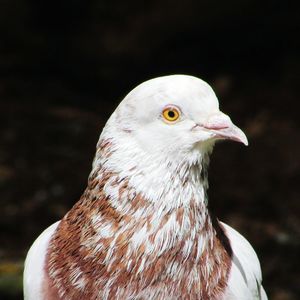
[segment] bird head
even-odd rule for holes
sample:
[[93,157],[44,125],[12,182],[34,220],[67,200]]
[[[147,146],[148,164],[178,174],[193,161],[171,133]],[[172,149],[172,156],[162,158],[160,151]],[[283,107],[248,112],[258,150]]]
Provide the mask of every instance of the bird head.
[[200,79],[195,77],[184,75],[171,75],[157,78],[144,82],[131,91],[120,104],[113,115],[109,123],[111,123],[121,131],[125,133],[127,139],[134,139],[137,146],[150,155],[158,153],[163,157],[165,153],[168,157],[173,156],[183,155],[186,156],[192,153],[209,152],[217,140],[232,140],[248,145],[247,139],[243,131],[233,124],[230,117],[220,111],[218,100],[213,90],[207,83]]
[[[209,155],[216,141],[227,139],[237,141],[247,145],[247,139],[243,131],[233,124],[230,118],[219,110],[219,104],[216,96],[211,87],[200,79],[191,76],[181,75],[173,75],[157,78],[147,81],[138,86],[129,93],[118,106],[108,121],[101,134],[96,155],[94,160],[92,174],[97,173],[100,168],[106,173],[115,174],[105,186],[105,193],[113,199],[118,199],[120,187],[115,186],[115,182],[127,182],[129,187],[134,189],[136,193],[141,195],[146,199],[163,207],[178,207],[194,198],[200,203],[206,201],[205,194],[208,184],[206,171],[209,161]],[[116,201],[116,205],[120,206],[120,200]],[[125,196],[125,207],[128,199]]]

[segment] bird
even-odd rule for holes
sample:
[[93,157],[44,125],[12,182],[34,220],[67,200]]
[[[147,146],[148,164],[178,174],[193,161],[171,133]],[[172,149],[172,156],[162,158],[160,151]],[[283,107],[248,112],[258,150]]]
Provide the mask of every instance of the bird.
[[261,268],[257,255],[248,241],[233,228],[215,218],[208,208],[208,173],[209,157],[217,140],[232,140],[248,146],[247,136],[219,108],[219,100],[209,84],[197,77],[179,74],[159,77],[144,82],[136,87],[123,99],[109,118],[100,135],[86,188],[78,202],[69,210],[63,218],[46,229],[34,242],[27,254],[24,271],[24,296],[26,300],[146,299],[165,300],[187,299],[214,300],[233,300],[268,299],[262,284]]

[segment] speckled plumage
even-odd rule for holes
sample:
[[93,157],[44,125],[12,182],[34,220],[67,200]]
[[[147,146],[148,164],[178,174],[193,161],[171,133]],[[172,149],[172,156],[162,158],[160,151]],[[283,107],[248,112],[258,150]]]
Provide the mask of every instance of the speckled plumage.
[[[233,125],[229,117],[220,112],[217,99],[209,86],[204,82],[194,77],[182,75],[174,75],[159,78],[143,83],[127,95],[108,121],[100,137],[87,188],[81,198],[62,220],[40,237],[30,250],[26,261],[24,281],[25,299],[45,299],[49,300],[64,299],[213,299],[266,299],[261,283],[259,262],[251,246],[237,233],[211,216],[207,207],[207,169],[210,153],[217,139],[231,139],[247,143],[247,139],[240,129]],[[162,110],[171,104],[180,110],[180,119],[172,124],[163,120]],[[34,264],[34,255],[40,252],[43,257],[38,264]],[[38,273],[41,278],[35,286],[33,273]]]

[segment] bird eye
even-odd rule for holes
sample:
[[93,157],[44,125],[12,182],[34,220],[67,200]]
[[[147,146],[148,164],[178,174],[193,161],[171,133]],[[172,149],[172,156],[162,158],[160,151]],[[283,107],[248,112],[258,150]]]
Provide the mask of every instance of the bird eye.
[[162,115],[165,120],[169,122],[174,122],[178,120],[180,116],[180,112],[179,109],[173,106],[168,106],[170,107],[167,107],[163,110]]

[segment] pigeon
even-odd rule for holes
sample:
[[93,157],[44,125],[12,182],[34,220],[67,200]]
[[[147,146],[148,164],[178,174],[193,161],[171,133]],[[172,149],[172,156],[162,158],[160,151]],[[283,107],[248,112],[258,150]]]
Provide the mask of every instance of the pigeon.
[[80,199],[63,218],[45,230],[32,245],[27,255],[24,272],[24,295],[26,300],[146,299],[165,300],[187,299],[214,300],[233,300],[268,299],[263,287],[260,264],[256,254],[249,242],[234,229],[215,218],[208,210],[208,184],[207,171],[210,155],[217,140],[230,140],[249,144],[243,131],[233,124],[229,116],[220,111],[217,97],[211,87],[201,79],[186,75],[171,75],[151,79],[137,86],[124,98],[108,120],[100,136],[87,186]]

